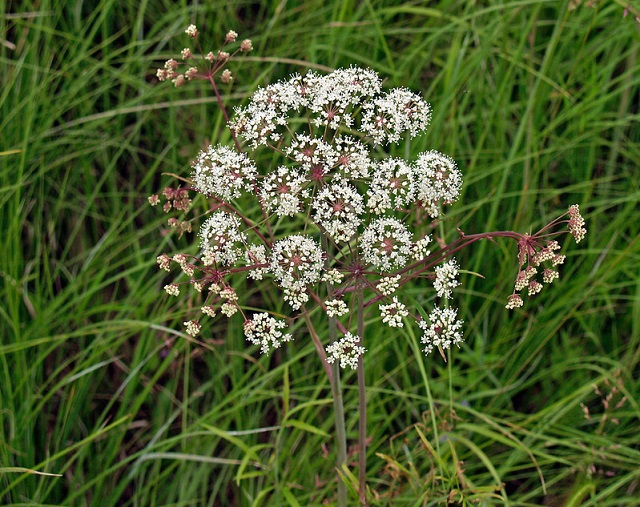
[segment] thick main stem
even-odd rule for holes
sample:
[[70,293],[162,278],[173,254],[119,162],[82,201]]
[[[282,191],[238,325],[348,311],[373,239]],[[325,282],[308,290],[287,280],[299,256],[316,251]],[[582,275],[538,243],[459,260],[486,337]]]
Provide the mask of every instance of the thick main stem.
[[[333,398],[337,451],[336,464],[336,469],[343,472],[346,461],[346,452],[347,448],[346,441],[346,431],[342,393],[340,378],[340,369],[339,362],[335,361],[332,367],[334,376],[331,383]],[[347,490],[346,485],[339,473],[338,476],[338,499],[337,503],[338,507],[347,507]]]
[[[366,505],[366,449],[367,445],[366,438],[366,428],[367,424],[366,411],[366,391],[363,355],[360,355],[358,359],[358,371],[359,415],[358,450],[359,448],[359,497],[361,505]],[[363,342],[364,334],[364,286],[360,285],[357,290],[357,332],[361,343]]]
[[[333,377],[330,381],[333,398],[336,446],[337,447],[336,468],[337,471],[343,472],[346,465],[347,442],[346,439],[346,429],[339,362],[335,360],[332,366]],[[347,507],[347,491],[346,484],[338,472],[337,497],[337,503],[338,507]],[[335,317],[329,317],[329,338],[332,344],[337,340],[337,326],[338,322]],[[329,251],[328,239],[323,235],[321,239],[322,247],[325,252]],[[327,294],[333,293],[333,283],[327,282]],[[325,260],[325,268],[329,270],[330,262],[328,256]]]

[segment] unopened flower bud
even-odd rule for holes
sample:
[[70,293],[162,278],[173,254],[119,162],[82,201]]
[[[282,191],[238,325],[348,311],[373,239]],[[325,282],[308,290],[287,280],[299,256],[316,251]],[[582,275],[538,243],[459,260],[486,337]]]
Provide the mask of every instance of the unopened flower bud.
[[188,48],[184,48],[181,53],[181,56],[183,60],[186,60],[192,57],[192,54],[190,49]]
[[174,79],[171,81],[174,83],[175,87],[182,87],[185,81],[185,77],[183,75],[179,75]]
[[189,37],[193,38],[197,37],[199,33],[195,25],[194,24],[190,24],[185,31],[185,32]]
[[250,39],[246,39],[241,42],[240,50],[243,52],[248,52],[252,50],[253,48],[252,43]]
[[196,67],[190,67],[185,73],[185,77],[189,80],[191,80],[195,78],[197,76],[198,70]]
[[230,82],[233,78],[233,76],[230,70],[226,69],[222,72],[221,79],[221,81],[226,84]]
[[237,38],[238,34],[235,31],[231,30],[226,34],[226,40],[225,38],[226,43],[228,43],[235,42]]

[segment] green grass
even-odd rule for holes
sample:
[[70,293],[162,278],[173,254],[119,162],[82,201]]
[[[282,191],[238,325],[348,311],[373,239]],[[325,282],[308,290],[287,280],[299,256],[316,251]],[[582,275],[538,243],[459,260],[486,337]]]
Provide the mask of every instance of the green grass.
[[[299,330],[294,343],[268,358],[245,346],[240,320],[216,321],[199,344],[188,341],[181,328],[188,308],[164,296],[155,258],[160,252],[186,249],[192,239],[165,235],[165,217],[146,206],[146,197],[173,180],[162,172],[188,176],[189,162],[206,142],[230,141],[212,94],[203,83],[177,90],[154,79],[155,68],[187,44],[184,27],[194,21],[213,49],[229,28],[254,41],[254,53],[232,65],[237,83],[224,94],[237,105],[258,86],[315,67],[369,66],[387,78],[387,84],[421,91],[435,109],[428,135],[393,149],[399,154],[435,148],[454,157],[465,174],[463,196],[448,214],[451,239],[457,225],[469,233],[490,229],[534,230],[577,202],[585,213],[589,233],[583,244],[571,246],[558,283],[514,313],[503,309],[517,270],[514,244],[477,244],[457,258],[464,267],[485,277],[465,276],[456,300],[465,321],[466,344],[446,362],[420,353],[419,338],[409,329],[393,333],[372,322],[367,330],[370,437],[368,484],[382,505],[498,505],[638,505],[640,451],[638,425],[640,394],[640,226],[639,31],[637,3],[624,18],[625,1],[597,2],[518,1],[456,2],[208,2],[164,1],[72,3],[27,1],[0,3],[0,498],[2,505],[145,506],[317,505],[334,501],[332,395],[312,346]],[[357,435],[355,376],[345,375],[345,408],[350,439]],[[411,296],[424,303],[424,289],[413,287]],[[601,401],[613,392],[607,411]]]

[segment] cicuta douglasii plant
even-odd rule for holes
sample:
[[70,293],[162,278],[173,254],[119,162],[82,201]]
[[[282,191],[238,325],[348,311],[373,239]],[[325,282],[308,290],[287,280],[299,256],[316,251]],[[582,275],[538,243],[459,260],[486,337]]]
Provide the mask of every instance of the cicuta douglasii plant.
[[[579,242],[586,232],[577,205],[532,235],[506,231],[466,234],[460,231],[457,240],[447,244],[429,234],[443,214],[443,208],[457,201],[463,178],[453,159],[435,150],[424,151],[411,160],[387,155],[387,146],[425,132],[431,119],[431,107],[421,96],[405,88],[383,89],[379,75],[370,69],[351,67],[324,75],[311,71],[259,89],[229,117],[216,82],[228,83],[233,77],[226,65],[236,53],[251,50],[251,42],[245,39],[232,54],[224,49],[236,43],[237,33],[230,31],[221,50],[204,54],[198,42],[198,32],[192,24],[186,32],[195,41],[199,56],[184,48],[181,63],[170,59],[158,73],[160,80],[172,80],[178,87],[193,79],[208,79],[226,118],[234,145],[208,146],[194,158],[188,188],[166,188],[162,195],[149,198],[153,205],[164,199],[164,210],[186,212],[190,209],[189,191],[204,194],[210,206],[198,228],[199,254],[171,253],[158,256],[158,265],[167,272],[176,265],[183,273],[164,288],[173,297],[192,290],[202,302],[199,314],[185,323],[187,333],[194,336],[201,332],[202,321],[221,313],[226,318],[243,318],[245,339],[266,354],[285,343],[311,339],[332,386],[338,455],[337,471],[346,470],[346,441],[339,368],[357,368],[359,394],[358,491],[360,503],[366,504],[366,400],[364,366],[367,349],[364,330],[365,314],[377,313],[383,325],[395,328],[416,324],[421,331],[425,354],[440,353],[463,342],[463,323],[451,301],[461,267],[453,256],[480,239],[505,237],[517,241],[519,265],[513,294],[507,298],[506,309],[522,306],[522,290],[533,296],[559,276],[555,267],[565,261],[556,238],[568,232]],[[239,274],[259,285],[273,285],[289,307],[284,316],[273,309],[249,310],[233,285]],[[410,281],[423,283],[425,291],[432,291],[438,304],[426,309],[410,308],[403,299],[402,287]],[[317,312],[323,313],[331,341],[323,341],[317,330]],[[191,230],[192,220],[181,216],[168,222],[182,232]],[[309,334],[287,332],[296,319],[303,319]],[[339,478],[338,504],[346,505],[346,489]],[[271,165],[255,162],[264,160],[265,149],[273,153]],[[183,74],[177,72],[181,64],[189,67]]]

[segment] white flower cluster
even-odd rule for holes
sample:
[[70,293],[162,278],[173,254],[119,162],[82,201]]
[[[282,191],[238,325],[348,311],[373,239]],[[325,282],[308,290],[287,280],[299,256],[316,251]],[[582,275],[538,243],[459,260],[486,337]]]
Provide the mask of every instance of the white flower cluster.
[[[323,300],[327,315],[334,319],[349,313],[350,286],[364,279],[376,298],[382,321],[392,327],[402,327],[410,312],[394,293],[408,279],[417,264],[430,256],[431,237],[423,233],[414,238],[412,219],[424,224],[425,214],[434,219],[440,215],[442,206],[457,200],[463,179],[452,158],[435,151],[420,152],[414,162],[385,155],[383,145],[399,142],[403,135],[413,137],[425,132],[431,118],[431,107],[422,97],[402,87],[383,91],[381,78],[371,70],[352,67],[323,75],[312,71],[256,90],[245,107],[236,108],[229,124],[237,147],[211,146],[201,151],[192,164],[193,188],[213,200],[212,212],[199,229],[201,256],[175,259],[196,290],[210,289],[201,307],[205,315],[245,313],[236,296],[226,293],[227,275],[243,273],[254,281],[270,279],[280,288],[283,299],[295,312],[308,303]],[[260,312],[244,323],[245,336],[265,353],[291,338],[282,332],[286,324]],[[349,333],[327,348],[329,359],[354,368],[364,350],[358,337]],[[458,265],[451,261],[436,268],[435,290],[439,296],[448,298],[457,284]],[[253,149],[264,147],[273,151],[272,166],[256,163],[240,146],[241,141]],[[448,341],[456,344],[455,325],[450,325],[452,337],[432,326],[432,345],[444,347]],[[161,268],[168,270],[170,258],[160,256],[157,261]],[[165,289],[176,296],[179,292],[178,285],[172,284]],[[245,201],[260,204],[242,210]],[[226,38],[236,40],[231,31]],[[187,329],[195,331],[195,321]]]
[[327,300],[325,304],[326,306],[326,312],[329,317],[338,317],[347,314],[349,310],[346,303],[342,300],[338,299]]
[[317,224],[322,227],[333,240],[339,242],[348,242],[357,231],[361,221],[360,216],[364,210],[363,199],[354,187],[345,182],[337,181],[330,185],[324,186],[313,201],[314,219]]
[[203,264],[210,265],[216,263],[224,265],[230,265],[236,262],[243,252],[240,246],[246,242],[246,235],[239,230],[240,222],[236,217],[226,212],[221,211],[214,214],[204,222],[200,230],[200,235],[202,240],[201,247],[204,253],[203,258]]
[[279,166],[276,171],[270,174],[263,179],[260,186],[260,197],[265,206],[268,211],[273,212],[279,217],[286,216],[293,216],[300,211],[302,205],[301,198],[308,197],[308,190],[304,189],[306,181],[304,174],[301,170],[283,166]]
[[193,176],[195,189],[204,194],[217,197],[223,201],[239,198],[242,190],[252,191],[251,183],[255,180],[257,173],[255,166],[246,153],[240,153],[226,146],[211,147],[201,151],[193,165]]
[[434,287],[438,296],[439,297],[443,297],[447,299],[451,299],[452,289],[453,289],[460,285],[460,283],[457,279],[459,267],[455,259],[452,259],[434,268],[436,277],[434,283]]
[[433,351],[434,347],[443,350],[449,349],[452,344],[459,345],[463,340],[461,330],[464,321],[457,320],[457,309],[453,308],[447,308],[443,309],[436,307],[429,316],[429,321],[421,321],[417,324],[424,332],[421,341],[425,346],[424,352],[428,355]]
[[244,325],[244,333],[247,340],[256,345],[260,345],[262,354],[268,354],[270,347],[279,348],[281,343],[293,340],[290,334],[283,334],[281,330],[286,327],[286,323],[275,319],[267,313],[255,313],[251,320],[247,320]]
[[278,241],[274,246],[270,266],[270,270],[279,286],[285,291],[284,297],[294,310],[298,309],[309,299],[306,292],[307,286],[312,285],[319,281],[323,264],[321,247],[311,237],[300,235],[293,235]]
[[407,227],[396,218],[382,217],[374,220],[365,229],[360,237],[359,243],[364,260],[383,272],[387,272],[404,267],[411,253],[411,235]]
[[391,327],[403,327],[402,318],[408,316],[408,312],[406,309],[405,305],[399,302],[397,296],[394,296],[391,304],[385,305],[379,305],[380,313],[381,311],[382,322],[387,324]]
[[345,335],[328,346],[326,350],[328,355],[327,362],[331,364],[337,360],[339,360],[341,369],[349,366],[353,369],[357,369],[358,358],[366,352],[365,348],[359,345],[360,341],[359,337],[348,332]]

